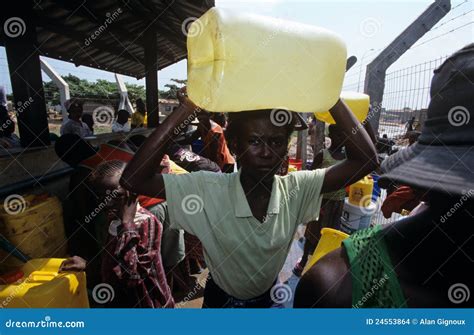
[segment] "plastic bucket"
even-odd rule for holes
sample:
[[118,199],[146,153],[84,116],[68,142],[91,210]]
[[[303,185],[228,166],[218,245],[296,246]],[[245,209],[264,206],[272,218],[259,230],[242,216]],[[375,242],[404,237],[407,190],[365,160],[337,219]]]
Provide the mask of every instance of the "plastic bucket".
[[303,163],[301,159],[289,159],[289,165],[293,165],[296,169],[298,171],[302,170],[302,165]]
[[329,228],[323,228],[321,231],[321,237],[317,246],[313,254],[309,260],[303,272],[303,274],[308,270],[321,258],[330,252],[340,247],[343,240],[350,236],[345,233],[335,229]]
[[370,225],[371,219],[376,210],[376,205],[372,202],[366,207],[361,207],[352,205],[346,197],[343,208],[341,220],[341,230],[349,234],[361,229],[368,228]]

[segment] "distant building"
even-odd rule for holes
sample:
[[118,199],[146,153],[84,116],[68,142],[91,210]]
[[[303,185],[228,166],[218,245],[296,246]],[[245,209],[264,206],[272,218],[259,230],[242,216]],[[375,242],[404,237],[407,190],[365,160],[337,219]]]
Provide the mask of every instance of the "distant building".
[[178,100],[176,99],[159,99],[159,113],[162,115],[167,116],[172,113],[172,112],[179,104]]

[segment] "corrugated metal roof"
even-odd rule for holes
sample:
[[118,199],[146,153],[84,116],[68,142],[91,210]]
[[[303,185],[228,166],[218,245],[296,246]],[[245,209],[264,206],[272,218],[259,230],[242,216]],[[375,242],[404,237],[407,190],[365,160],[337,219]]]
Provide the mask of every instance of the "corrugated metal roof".
[[214,6],[214,0],[131,0],[115,1],[111,0],[91,1],[73,0],[63,1],[43,0],[34,4],[34,11],[37,30],[38,48],[41,54],[45,56],[95,68],[118,73],[138,78],[143,78],[145,74],[143,38],[146,31],[152,30],[157,33],[158,57],[158,70],[186,58],[186,37],[183,31],[183,22],[190,17],[199,17],[210,8]]

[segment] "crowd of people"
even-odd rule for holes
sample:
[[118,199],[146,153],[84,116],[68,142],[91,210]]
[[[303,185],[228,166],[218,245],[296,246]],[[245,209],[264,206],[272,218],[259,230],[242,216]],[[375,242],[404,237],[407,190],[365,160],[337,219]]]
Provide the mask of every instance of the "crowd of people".
[[[86,140],[93,132],[92,120],[83,117],[80,101],[72,100],[68,106],[69,119],[63,126],[54,147],[58,156],[75,170],[70,179],[69,196],[65,203],[65,223],[71,256],[62,264],[62,271],[86,271],[89,288],[104,282],[114,287],[115,299],[108,303],[110,307],[174,308],[177,295],[189,293],[197,284],[194,275],[206,268],[210,271],[205,286],[203,308],[262,308],[279,307],[272,294],[300,223],[306,225],[304,253],[292,271],[300,278],[295,296],[294,307],[459,307],[446,294],[454,283],[468,284],[466,274],[472,263],[472,217],[474,186],[472,145],[474,141],[472,123],[452,126],[450,111],[458,105],[473,111],[474,47],[472,43],[452,55],[435,72],[431,87],[431,99],[424,127],[410,142],[410,146],[395,153],[387,151],[388,141],[377,141],[367,121],[362,126],[341,99],[329,110],[336,123],[327,129],[331,145],[316,153],[310,170],[281,173],[281,166],[287,162],[291,135],[302,126],[302,118],[291,112],[286,124],[272,122],[271,110],[244,111],[226,114],[203,111],[187,97],[185,88],[178,92],[179,106],[149,136],[133,135],[94,147]],[[374,172],[383,173],[378,182],[389,194],[382,209],[385,216],[404,211],[411,212],[407,218],[385,225],[378,225],[354,233],[338,248],[322,258],[303,275],[303,270],[319,241],[321,228],[328,227],[338,230],[347,186]],[[137,112],[133,114],[130,126],[128,110],[119,110],[112,131],[128,133],[133,129],[146,126],[146,109],[143,101],[137,101]],[[189,135],[182,131],[189,120],[198,120],[197,130]],[[2,140],[14,132],[2,129]],[[388,156],[380,166],[380,151]]]

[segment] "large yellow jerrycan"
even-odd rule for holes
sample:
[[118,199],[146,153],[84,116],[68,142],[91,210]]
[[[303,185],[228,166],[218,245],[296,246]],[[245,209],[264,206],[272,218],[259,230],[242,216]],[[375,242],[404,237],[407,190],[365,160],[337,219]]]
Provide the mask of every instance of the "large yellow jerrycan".
[[187,39],[188,57],[188,74],[187,91],[191,100],[200,107],[212,112],[235,112],[249,110],[281,108],[298,112],[325,112],[336,103],[341,91],[346,65],[346,46],[340,37],[334,33],[325,29],[309,25],[257,15],[241,13],[213,7],[189,26]]
[[[0,206],[0,233],[16,247],[29,257],[36,258],[65,257],[67,253],[67,241],[65,235],[63,220],[63,214],[61,202],[57,197],[46,194],[38,195],[12,195],[3,200],[4,206]],[[22,265],[22,262],[11,255],[0,249],[0,269],[5,269],[14,268]]]
[[[368,95],[363,93],[347,91],[343,91],[341,94],[341,98],[351,110],[359,121],[361,122],[365,120],[367,116],[369,111],[370,99]],[[319,120],[329,124],[335,124],[335,121],[331,115],[329,111],[321,113],[315,113],[315,117]]]
[[355,206],[363,207],[367,207],[371,204],[371,200],[372,196],[374,183],[373,184],[373,179],[369,176],[365,176],[365,177],[353,184],[349,188],[349,203]]
[[88,308],[89,306],[86,283],[86,276],[85,272],[65,272],[59,273],[59,268],[64,259],[46,258],[33,259],[19,268],[23,274],[22,278],[16,282],[5,285],[0,285],[0,307],[10,308]]
[[330,252],[340,247],[343,240],[350,236],[345,233],[335,229],[329,228],[323,228],[321,231],[321,237],[317,246],[313,254],[304,269],[303,274],[307,272],[318,260]]

